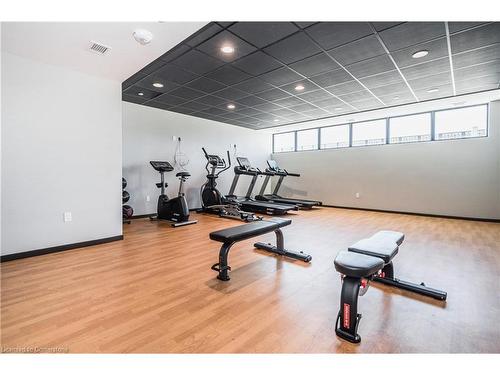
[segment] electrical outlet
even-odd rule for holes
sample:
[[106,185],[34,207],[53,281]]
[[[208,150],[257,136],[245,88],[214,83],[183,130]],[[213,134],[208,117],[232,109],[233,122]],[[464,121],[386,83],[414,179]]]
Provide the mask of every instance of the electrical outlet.
[[150,202],[150,197],[148,194],[146,197],[146,201],[149,202]]
[[360,194],[358,191],[355,195],[355,196],[358,200],[360,198]]
[[64,222],[71,222],[72,220],[72,213],[70,212],[64,212],[63,214],[63,218]]
[[178,137],[174,135],[173,137],[172,135],[172,141],[177,141],[178,139]]

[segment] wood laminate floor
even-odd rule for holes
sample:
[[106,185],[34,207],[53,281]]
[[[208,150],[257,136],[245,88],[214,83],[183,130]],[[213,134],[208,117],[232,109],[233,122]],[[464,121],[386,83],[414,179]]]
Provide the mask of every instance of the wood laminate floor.
[[[209,232],[241,223],[208,215],[193,215],[200,223],[172,229],[168,224],[141,219],[124,226],[125,240],[97,246],[2,263],[1,268],[1,344],[4,351],[10,348],[54,348],[72,352],[249,353],[422,352],[500,352],[500,297],[500,224],[329,208],[291,214],[294,223],[283,230],[287,247],[308,252],[314,257],[311,264],[281,259],[253,249],[253,240],[238,243],[231,249],[229,260],[232,270],[230,282],[220,282],[210,268],[217,260],[219,244],[208,240]],[[363,342],[358,346],[335,337],[334,325],[338,310],[341,281],[332,264],[337,252],[358,240],[382,229],[398,230],[406,233],[406,239],[395,260],[396,274],[403,279],[426,284],[449,292],[446,304],[424,297],[382,286],[371,286],[366,295],[360,298],[359,310],[363,315],[359,329]],[[274,234],[259,239],[273,241]]]

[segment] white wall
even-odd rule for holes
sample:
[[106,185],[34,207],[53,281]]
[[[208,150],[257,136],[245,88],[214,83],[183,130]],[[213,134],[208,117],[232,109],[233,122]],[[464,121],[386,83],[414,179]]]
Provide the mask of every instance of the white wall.
[[[134,215],[150,214],[156,212],[156,203],[159,192],[154,183],[159,182],[160,175],[149,164],[149,160],[165,160],[173,163],[176,142],[172,140],[173,135],[182,138],[182,152],[188,155],[190,162],[186,168],[192,175],[184,186],[189,208],[200,208],[199,189],[206,180],[206,172],[204,168],[206,160],[200,147],[205,147],[209,153],[225,155],[231,144],[237,144],[238,156],[247,156],[255,166],[264,167],[271,151],[271,139],[269,134],[243,128],[154,108],[123,102],[123,175],[128,181],[127,191],[132,195],[128,204],[134,208]],[[223,194],[227,194],[234,174],[232,168],[219,176],[218,187]],[[169,184],[167,191],[168,197],[176,196],[179,182],[175,175],[179,168],[174,171],[166,174],[166,180]],[[251,179],[243,175],[239,180],[238,193],[243,195]],[[262,179],[260,179],[255,190],[259,189]],[[150,202],[145,200],[149,194]],[[233,165],[237,164],[235,159]]]
[[[301,173],[301,178],[287,178],[282,186],[281,195],[318,199],[329,205],[378,209],[468,217],[500,219],[500,100],[490,104],[490,122],[489,137],[481,138],[409,144],[399,144],[342,149],[273,154],[273,156],[283,168]],[[356,192],[360,192],[360,199],[355,198]]]
[[[117,82],[91,76],[62,67],[40,63],[3,52],[1,61],[2,77],[2,223],[2,255],[115,236],[122,234],[121,214],[121,84]],[[63,223],[63,214],[66,210],[72,212],[73,222]]]

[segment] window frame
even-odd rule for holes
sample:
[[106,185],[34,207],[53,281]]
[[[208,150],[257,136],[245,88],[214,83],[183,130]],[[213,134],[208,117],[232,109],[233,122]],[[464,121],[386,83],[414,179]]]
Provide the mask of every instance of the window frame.
[[[320,144],[319,146],[320,136],[320,127],[316,127],[318,128],[311,128],[296,130],[295,133],[295,152],[318,151],[319,149],[320,151]],[[301,150],[298,149],[298,133],[305,131],[312,131],[310,130],[315,130],[317,131],[316,148],[313,149]]]
[[[469,139],[486,138],[490,136],[490,102],[487,103],[473,104],[465,106],[418,112],[395,116],[389,116],[377,118],[354,122],[347,122],[339,124],[320,126],[296,130],[286,131],[272,134],[272,153],[304,152],[311,151],[321,151],[368,147],[373,146],[394,145],[435,142],[436,141],[453,141]],[[446,139],[435,139],[436,127],[435,114],[439,112],[458,110],[472,107],[485,107],[486,111],[486,131],[485,135],[478,136]],[[423,114],[430,114],[431,122],[431,139],[427,141],[406,142],[394,143],[390,143],[390,119],[418,115],[422,115]],[[366,145],[353,146],[353,125],[360,123],[363,123],[375,121],[380,121],[381,120],[385,120],[386,131],[385,136],[385,143]],[[327,148],[321,148],[321,129],[347,125],[349,128],[349,145],[345,147]],[[297,150],[297,133],[301,131],[313,130],[316,129],[318,133],[317,149],[307,150]],[[294,133],[294,150],[278,152],[275,151],[275,135],[289,134],[287,133]]]
[[[351,147],[351,138],[352,134],[351,129],[351,123],[345,123],[343,124],[333,125],[321,127],[319,129],[318,150],[326,150],[343,149]],[[322,133],[323,129],[327,129],[336,127],[340,127],[341,126],[347,126],[348,133],[347,146],[339,147],[327,147],[325,148],[321,147],[322,135]]]

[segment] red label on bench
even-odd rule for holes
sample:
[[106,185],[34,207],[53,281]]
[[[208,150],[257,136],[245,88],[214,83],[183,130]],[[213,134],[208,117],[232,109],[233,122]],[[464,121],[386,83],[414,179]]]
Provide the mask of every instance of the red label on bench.
[[350,327],[350,305],[346,303],[344,303],[343,308],[343,327],[347,329],[351,328]]

